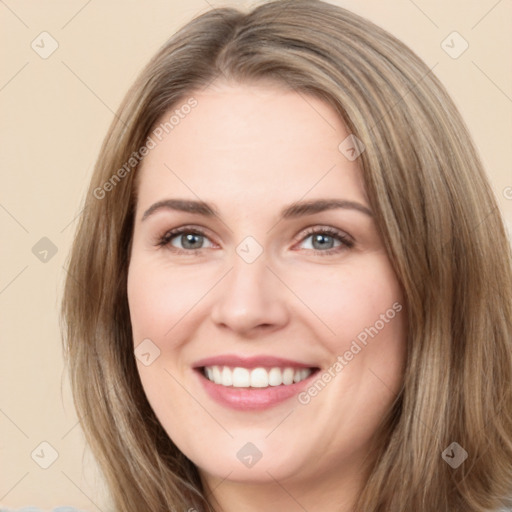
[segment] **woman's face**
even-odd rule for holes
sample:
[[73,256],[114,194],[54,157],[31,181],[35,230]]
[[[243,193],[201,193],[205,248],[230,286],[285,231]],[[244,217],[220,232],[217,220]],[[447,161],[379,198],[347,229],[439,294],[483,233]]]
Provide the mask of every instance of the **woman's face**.
[[162,426],[181,451],[198,466],[203,476],[247,482],[316,478],[353,471],[365,455],[378,426],[400,390],[405,353],[405,307],[399,285],[374,222],[365,191],[356,150],[344,125],[331,107],[316,98],[267,85],[232,85],[218,83],[182,101],[162,118],[163,123],[176,116],[166,127],[152,132],[153,144],[141,167],[128,284],[128,296],[139,375],[146,395]]

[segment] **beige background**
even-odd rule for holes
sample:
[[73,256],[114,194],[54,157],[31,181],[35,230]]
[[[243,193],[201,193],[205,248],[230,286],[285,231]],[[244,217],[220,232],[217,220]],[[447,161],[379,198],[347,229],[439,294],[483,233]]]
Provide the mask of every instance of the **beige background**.
[[[117,106],[141,67],[174,30],[197,14],[219,5],[250,5],[254,2],[187,0],[121,0],[0,1],[2,65],[0,71],[1,135],[4,147],[1,152],[0,225],[2,240],[0,286],[1,335],[2,339],[0,402],[0,504],[14,508],[31,504],[47,509],[60,505],[73,505],[88,511],[108,510],[102,483],[77,423],[63,366],[57,312],[65,264],[85,189],[101,142]],[[508,226],[512,226],[512,75],[510,60],[512,45],[512,3],[507,0],[393,0],[338,0],[334,2],[372,19],[412,47],[439,76],[458,104],[474,136]],[[469,43],[469,47],[457,60],[450,57],[440,45],[455,30]],[[31,48],[32,41],[42,46],[40,35],[45,30],[58,42],[58,49],[45,60]],[[39,261],[31,249],[42,237],[48,237],[59,251],[46,262]],[[51,449],[38,446],[45,440],[59,455],[47,470],[38,464],[51,462]]]

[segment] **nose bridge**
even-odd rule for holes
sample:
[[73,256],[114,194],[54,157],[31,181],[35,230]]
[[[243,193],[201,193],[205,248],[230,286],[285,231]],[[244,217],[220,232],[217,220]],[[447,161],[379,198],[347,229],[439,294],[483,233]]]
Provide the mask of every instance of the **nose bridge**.
[[268,263],[265,253],[260,254],[256,259],[247,258],[244,252],[239,250],[244,248],[243,242],[233,257],[231,270],[221,282],[212,311],[212,318],[215,323],[231,329],[239,333],[248,332],[255,328],[264,326],[268,329],[280,327],[287,321],[287,311],[283,286],[267,267]]

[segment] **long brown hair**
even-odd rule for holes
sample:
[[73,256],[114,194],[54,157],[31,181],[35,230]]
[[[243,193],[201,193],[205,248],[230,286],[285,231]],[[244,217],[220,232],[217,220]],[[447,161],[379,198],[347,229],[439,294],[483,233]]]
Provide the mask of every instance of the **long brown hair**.
[[[197,470],[168,437],[146,400],[135,362],[126,287],[135,202],[137,168],[156,122],[172,107],[178,106],[218,77],[240,83],[269,79],[285,88],[319,97],[335,108],[351,132],[365,144],[360,157],[367,194],[390,259],[404,291],[408,317],[408,356],[403,388],[381,430],[374,463],[356,508],[360,511],[485,512],[510,504],[512,489],[512,286],[511,253],[498,207],[469,134],[453,102],[429,68],[403,43],[368,21],[344,9],[316,0],[280,0],[260,5],[247,13],[231,8],[214,9],[194,19],[170,39],[144,69],[121,104],[100,152],[70,257],[63,302],[64,343],[75,404],[83,430],[105,476],[116,511],[210,510]],[[468,453],[467,460],[454,469],[443,453],[455,441]]]

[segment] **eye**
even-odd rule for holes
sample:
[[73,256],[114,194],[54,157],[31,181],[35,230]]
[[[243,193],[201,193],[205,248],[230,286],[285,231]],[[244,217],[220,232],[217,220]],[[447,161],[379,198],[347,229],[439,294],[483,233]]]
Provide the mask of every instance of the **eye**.
[[[163,247],[167,247],[175,253],[192,255],[204,249],[215,246],[201,229],[184,226],[166,232],[158,241],[157,245]],[[340,252],[354,246],[354,242],[351,237],[340,231],[333,228],[327,227],[320,228],[312,228],[305,233],[300,240],[303,245],[306,241],[310,240],[303,249],[312,250],[316,253],[323,255],[328,255]],[[205,246],[206,241],[208,245]]]
[[333,228],[313,228],[306,232],[306,236],[302,237],[301,241],[304,242],[311,239],[311,242],[307,243],[306,249],[311,249],[322,256],[337,253],[346,249],[354,247],[354,241],[346,234]]
[[[167,246],[179,253],[195,253],[205,248],[212,247],[213,245],[202,231],[196,228],[191,228],[186,226],[179,228],[167,232],[162,236],[158,243],[159,246]],[[210,245],[206,247],[203,245],[207,240]]]

